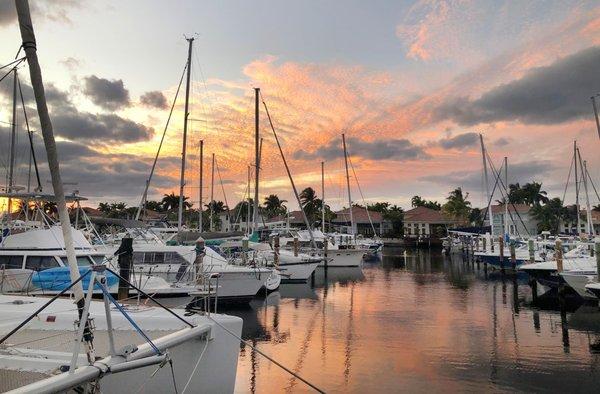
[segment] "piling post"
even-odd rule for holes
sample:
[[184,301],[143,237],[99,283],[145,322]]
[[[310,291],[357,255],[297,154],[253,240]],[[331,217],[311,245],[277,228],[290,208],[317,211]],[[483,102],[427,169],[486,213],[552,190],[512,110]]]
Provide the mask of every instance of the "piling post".
[[504,240],[503,236],[499,236],[499,260],[501,269],[504,270]]
[[597,280],[600,281],[600,240],[596,240],[594,244],[594,248],[596,260],[597,268]]
[[563,271],[563,258],[562,241],[558,238],[555,243],[555,256],[557,267],[557,272],[559,273]]
[[194,261],[195,277],[196,284],[200,285],[204,285],[203,266],[203,258],[205,255],[205,242],[203,238],[199,238],[196,242],[195,248],[196,256]]
[[515,244],[512,240],[510,243],[510,256],[512,269],[516,271],[516,255]]
[[477,252],[478,251],[480,251],[480,237],[476,237],[475,240],[476,244],[475,244]]
[[242,262],[245,266],[247,262],[247,252],[249,248],[249,239],[246,237],[245,236],[242,240]]
[[294,237],[293,242],[293,246],[294,256],[296,257],[298,256],[299,248],[299,242],[298,237]]
[[483,239],[482,237],[483,251],[483,252],[487,252],[487,239],[485,236]]
[[529,260],[529,261],[531,264],[535,263],[535,256],[534,243],[533,239],[529,239],[528,242]]
[[278,269],[279,267],[279,263],[280,243],[280,239],[279,235],[275,235],[274,240],[274,267]]
[[120,247],[115,253],[118,257],[119,273],[120,277],[119,281],[118,294],[117,293],[118,300],[123,300],[129,298],[129,285],[131,269],[133,262],[133,238],[123,238]]
[[327,268],[328,266],[328,242],[329,240],[327,236],[324,237],[323,246],[323,251],[324,263],[324,267]]

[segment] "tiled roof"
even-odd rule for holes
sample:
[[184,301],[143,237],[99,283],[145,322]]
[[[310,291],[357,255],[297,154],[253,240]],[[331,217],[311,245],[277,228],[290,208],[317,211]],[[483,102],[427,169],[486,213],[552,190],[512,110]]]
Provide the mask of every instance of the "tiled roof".
[[417,207],[404,212],[404,222],[415,222],[438,223],[456,223],[457,221],[447,217],[443,215],[441,211],[434,210],[426,207]]
[[[353,219],[355,223],[370,223],[369,216],[373,223],[380,223],[383,221],[383,217],[381,213],[369,210],[368,215],[366,208],[353,206],[352,209],[352,213]],[[334,213],[338,216],[332,222],[350,222],[350,210],[347,208]]]
[[[525,204],[509,204],[508,207],[509,212],[514,213],[516,207],[516,212],[521,213],[527,213],[529,212],[531,208],[529,205]],[[491,205],[491,209],[493,214],[500,214],[505,212],[505,205],[503,204],[494,204],[496,205]],[[482,209],[485,210],[485,208]]]

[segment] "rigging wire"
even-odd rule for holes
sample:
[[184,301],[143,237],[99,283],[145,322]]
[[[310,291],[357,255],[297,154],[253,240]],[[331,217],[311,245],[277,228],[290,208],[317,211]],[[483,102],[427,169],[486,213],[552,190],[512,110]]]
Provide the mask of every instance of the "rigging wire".
[[177,100],[183,80],[187,66],[187,61],[186,61],[174,99],[168,117],[159,145],[149,176],[146,182],[145,190],[142,196],[140,204],[136,213],[136,220],[139,219],[140,214],[147,200],[147,195],[150,183],[152,179],[155,169],[166,134]]
[[575,158],[573,154],[573,156],[570,165],[570,166],[563,194],[562,200],[561,200],[564,205],[564,203],[568,186],[572,171],[574,163]]
[[358,180],[350,155],[348,155],[348,160],[350,163],[351,168],[360,194],[364,205],[365,205],[365,210],[371,226],[374,235],[377,236],[377,233],[374,226],[366,201],[363,194],[362,189]]
[[38,167],[33,141],[33,133],[30,129],[28,118],[20,81],[21,80],[17,79],[18,87],[22,105],[27,132],[29,140],[31,157],[33,161],[38,186],[38,190],[41,191],[42,189],[39,172]]

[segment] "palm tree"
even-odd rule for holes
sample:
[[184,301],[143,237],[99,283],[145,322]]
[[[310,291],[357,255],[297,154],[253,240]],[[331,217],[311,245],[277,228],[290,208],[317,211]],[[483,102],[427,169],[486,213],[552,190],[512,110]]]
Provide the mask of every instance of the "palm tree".
[[550,231],[555,234],[557,234],[559,230],[560,221],[567,219],[570,215],[568,208],[564,207],[560,198],[553,198],[546,203],[545,205],[537,204],[533,206],[533,216],[538,222],[538,231]]
[[[175,195],[172,191],[170,194],[164,194],[163,198],[161,202],[163,206],[166,211],[173,211],[179,208],[179,203],[180,195]],[[192,204],[186,201],[190,198],[184,195],[183,198],[184,204],[183,209],[186,210],[192,207]]]
[[524,196],[524,202],[531,206],[543,204],[547,204],[549,201],[546,191],[541,190],[542,184],[537,182],[532,182],[524,185],[522,188]]
[[227,210],[227,208],[224,203],[225,202],[219,201],[213,201],[205,205],[208,211],[210,211],[212,206],[212,212],[216,214]]
[[469,216],[471,209],[470,207],[471,203],[467,200],[468,196],[468,192],[464,195],[461,187],[452,190],[447,198],[447,202],[443,205],[442,209],[445,214],[461,222],[465,222],[468,221]]
[[271,194],[265,198],[264,203],[264,207],[268,218],[272,218],[276,216],[285,214],[287,210],[286,206],[283,204],[288,201],[280,199],[276,194]]
[[316,192],[310,187],[303,190],[300,194],[300,200],[304,211],[307,217],[311,223],[315,221],[317,217],[320,212],[322,204],[322,200],[317,198]]

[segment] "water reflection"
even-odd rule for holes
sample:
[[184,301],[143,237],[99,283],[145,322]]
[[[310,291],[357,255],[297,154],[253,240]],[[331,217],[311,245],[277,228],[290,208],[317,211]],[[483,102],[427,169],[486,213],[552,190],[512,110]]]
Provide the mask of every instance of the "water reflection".
[[[380,262],[366,264],[360,269],[317,269],[313,281],[306,284],[285,284],[277,292],[253,301],[250,308],[228,312],[244,318],[244,337],[252,340],[260,349],[312,382],[330,392],[459,391],[527,391],[546,392],[562,390],[589,392],[600,389],[600,313],[597,306],[585,306],[572,313],[554,303],[541,308],[533,303],[526,277],[485,271],[484,267],[459,255],[447,256],[422,250],[408,251],[386,248]],[[240,352],[236,392],[305,392],[308,388],[248,348]]]

